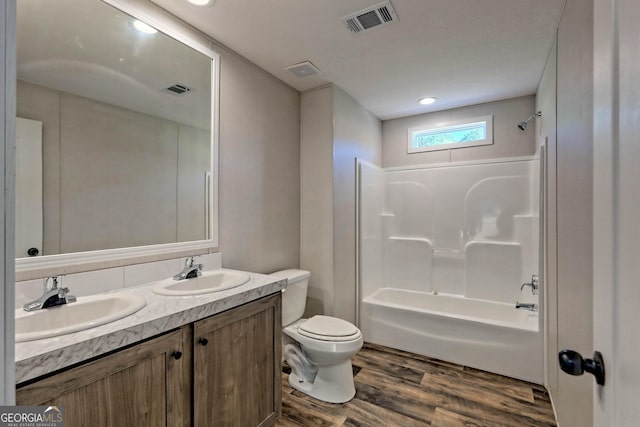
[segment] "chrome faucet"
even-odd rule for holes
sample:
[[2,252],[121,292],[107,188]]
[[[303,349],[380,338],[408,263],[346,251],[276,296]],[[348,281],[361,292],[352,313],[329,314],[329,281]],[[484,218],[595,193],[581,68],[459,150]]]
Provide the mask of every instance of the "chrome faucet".
[[521,287],[521,292],[525,287],[530,286],[533,295],[537,295],[538,294],[539,286],[539,278],[535,273],[532,277],[531,282],[527,283],[523,283]]
[[203,264],[195,264],[195,256],[190,256],[185,261],[185,266],[182,272],[179,273],[172,277],[175,280],[182,280],[196,277],[200,277],[202,274]]
[[522,303],[516,302],[516,304],[515,308],[518,309],[523,309],[535,312],[539,311],[538,310],[538,304],[532,303]]
[[23,309],[28,312],[35,311],[69,303],[76,302],[76,297],[72,295],[69,295],[69,289],[67,288],[61,287],[61,276],[52,276],[54,277],[49,277],[44,280],[44,294],[39,298],[24,305]]

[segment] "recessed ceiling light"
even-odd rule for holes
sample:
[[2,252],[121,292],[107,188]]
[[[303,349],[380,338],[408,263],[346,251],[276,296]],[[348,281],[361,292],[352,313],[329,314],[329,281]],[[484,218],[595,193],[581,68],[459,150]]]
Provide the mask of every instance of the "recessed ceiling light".
[[215,1],[213,0],[186,0],[190,3],[199,6],[206,6],[211,4]]
[[437,101],[437,98],[433,97],[424,97],[426,98],[422,98],[417,102],[423,105],[428,105],[433,103]]
[[139,31],[143,33],[150,34],[158,33],[157,32],[157,30],[149,25],[141,21],[137,20],[133,21],[133,26]]

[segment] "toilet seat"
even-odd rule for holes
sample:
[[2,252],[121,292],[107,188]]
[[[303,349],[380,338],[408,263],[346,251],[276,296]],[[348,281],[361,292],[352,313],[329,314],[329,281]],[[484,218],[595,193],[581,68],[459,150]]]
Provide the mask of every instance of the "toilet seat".
[[328,316],[316,315],[299,325],[297,329],[299,334],[306,337],[322,341],[340,342],[353,341],[361,336],[359,329],[349,322],[338,318]]

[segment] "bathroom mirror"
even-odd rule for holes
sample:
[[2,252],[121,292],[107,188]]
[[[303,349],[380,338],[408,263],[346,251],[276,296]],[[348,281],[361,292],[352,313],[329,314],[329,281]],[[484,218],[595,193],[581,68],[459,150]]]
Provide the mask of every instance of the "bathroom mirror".
[[86,259],[98,261],[217,247],[217,69],[220,60],[207,39],[148,2],[130,2],[119,0],[20,0],[17,9],[17,101],[16,268],[18,272],[44,266],[71,265]]

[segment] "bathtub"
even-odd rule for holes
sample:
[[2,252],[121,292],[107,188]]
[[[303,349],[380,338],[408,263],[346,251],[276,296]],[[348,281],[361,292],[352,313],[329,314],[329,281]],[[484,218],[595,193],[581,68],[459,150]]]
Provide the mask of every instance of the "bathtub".
[[525,310],[518,310],[511,304],[467,298],[457,295],[437,294],[389,288],[383,288],[362,300],[360,312],[360,328],[365,337],[365,341],[408,351],[451,362],[537,383],[543,384],[543,343],[538,313]]

